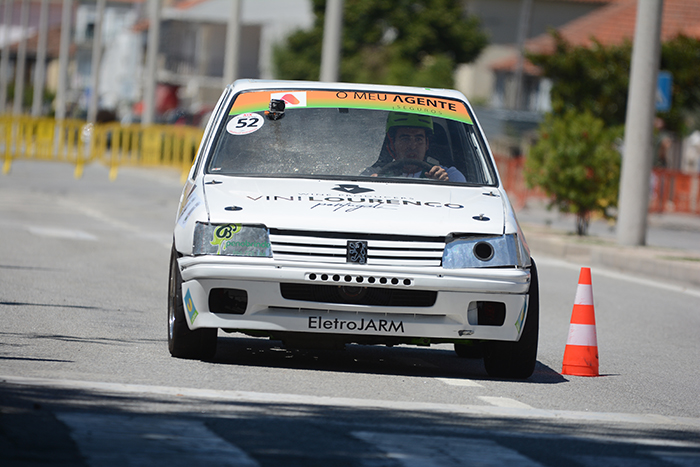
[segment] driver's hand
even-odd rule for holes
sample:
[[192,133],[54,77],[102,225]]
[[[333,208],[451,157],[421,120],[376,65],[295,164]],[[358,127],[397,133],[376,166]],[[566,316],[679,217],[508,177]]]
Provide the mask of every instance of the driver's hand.
[[448,175],[445,169],[440,166],[436,165],[431,168],[426,174],[427,177],[432,179],[444,181],[450,180],[449,179]]

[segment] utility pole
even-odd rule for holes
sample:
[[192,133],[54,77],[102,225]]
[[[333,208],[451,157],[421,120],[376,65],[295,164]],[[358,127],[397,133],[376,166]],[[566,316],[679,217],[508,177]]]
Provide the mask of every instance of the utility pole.
[[341,48],[343,13],[343,0],[328,0],[326,5],[322,51],[320,78],[321,81],[332,82],[338,81],[339,77],[339,71]]
[[145,76],[142,116],[141,121],[144,126],[152,124],[155,118],[155,92],[157,84],[157,59],[159,47],[159,43],[161,10],[161,0],[149,0],[149,26],[147,48],[147,58]]
[[238,77],[239,73],[238,67],[239,61],[240,41],[241,19],[241,6],[242,2],[239,0],[231,0],[229,15],[226,33],[225,58],[223,81],[223,85],[226,86],[230,84]]
[[39,31],[35,69],[33,98],[31,116],[38,117],[42,115],[43,95],[46,72],[46,57],[47,43],[48,21],[48,14],[49,0],[41,0],[40,9]]
[[57,120],[63,120],[66,116],[67,73],[69,56],[70,36],[71,28],[72,6],[73,0],[63,0],[62,9],[62,18],[59,51],[59,65],[55,114]]
[[99,99],[99,82],[102,42],[102,23],[103,23],[106,0],[97,0],[95,24],[92,48],[91,77],[90,96],[87,115],[87,119],[88,123],[95,123],[98,109]]
[[28,30],[29,8],[29,0],[21,0],[20,19],[20,24],[22,36],[18,48],[15,81],[13,111],[14,115],[20,115],[22,112],[23,102],[25,69],[26,63],[26,47]]
[[619,199],[619,213],[617,225],[617,240],[619,244],[633,246],[646,244],[646,236],[654,130],[653,126],[655,115],[655,96],[657,77],[660,59],[660,39],[663,5],[663,0],[637,0],[637,14],[630,75],[630,83],[626,113],[625,133]]
[[12,20],[13,0],[6,0],[4,7],[4,22],[3,41],[0,62],[0,114],[4,114],[6,112],[7,90],[8,80],[10,45],[10,30],[12,26]]
[[525,42],[529,34],[531,20],[532,4],[532,0],[521,0],[521,7],[519,24],[517,38],[518,55],[516,65],[514,80],[515,80],[514,101],[514,110],[521,110],[523,106],[522,100],[523,80],[524,57],[525,49]]

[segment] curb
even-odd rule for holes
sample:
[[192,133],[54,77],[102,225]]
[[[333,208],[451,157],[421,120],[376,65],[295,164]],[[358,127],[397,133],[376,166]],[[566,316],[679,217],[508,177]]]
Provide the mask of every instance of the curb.
[[684,250],[644,246],[621,246],[610,240],[593,236],[581,237],[534,224],[523,223],[521,227],[533,256],[541,255],[554,257],[583,265],[603,267],[621,272],[692,288],[700,288],[700,254]]

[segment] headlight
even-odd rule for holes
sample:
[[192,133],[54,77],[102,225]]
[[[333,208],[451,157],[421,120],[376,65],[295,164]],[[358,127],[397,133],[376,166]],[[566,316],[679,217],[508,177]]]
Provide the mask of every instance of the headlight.
[[515,267],[525,267],[529,261],[529,258],[525,258],[524,249],[521,242],[516,234],[507,234],[509,235],[491,236],[476,235],[472,236],[448,236],[442,259],[443,268],[450,269],[496,267],[510,266]]
[[194,232],[193,251],[195,255],[215,255],[261,257],[272,257],[272,254],[268,230],[265,226],[259,225],[225,224],[212,224],[196,223]]

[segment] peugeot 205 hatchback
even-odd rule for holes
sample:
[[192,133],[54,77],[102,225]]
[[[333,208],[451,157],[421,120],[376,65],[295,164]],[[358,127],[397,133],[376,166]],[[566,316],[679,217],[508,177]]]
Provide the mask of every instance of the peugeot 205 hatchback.
[[209,359],[215,355],[218,329],[282,341],[287,347],[336,348],[349,343],[390,345],[453,343],[459,356],[472,356],[478,347],[490,376],[528,378],[536,363],[539,313],[537,271],[483,134],[465,97],[457,91],[391,86],[305,82],[240,80],[227,87],[215,107],[182,194],[174,230],[169,289],[169,351],[175,357]]

